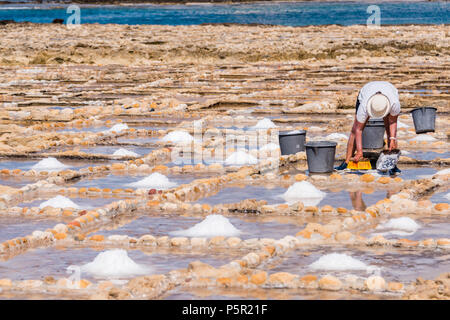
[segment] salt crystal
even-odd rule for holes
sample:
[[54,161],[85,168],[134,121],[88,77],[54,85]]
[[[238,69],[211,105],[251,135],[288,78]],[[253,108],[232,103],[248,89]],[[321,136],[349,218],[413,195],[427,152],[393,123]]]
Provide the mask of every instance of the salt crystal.
[[225,160],[225,164],[228,165],[248,165],[257,164],[258,160],[256,158],[242,150],[240,150],[233,153]]
[[116,124],[108,130],[104,131],[105,132],[121,132],[121,131],[129,129],[128,125],[125,123],[120,123]]
[[173,232],[170,234],[174,236],[193,237],[210,237],[221,236],[230,237],[240,235],[241,231],[234,227],[229,220],[225,217],[221,215],[208,215],[204,220],[196,224],[192,227],[186,230],[182,230]]
[[112,154],[115,156],[125,156],[136,157],[140,156],[140,155],[132,151],[126,150],[128,149],[121,148],[117,150]]
[[282,196],[288,204],[294,203],[298,201],[302,201],[306,206],[313,206],[318,204],[326,195],[326,193],[319,190],[313,185],[307,181],[300,181],[302,182],[297,182],[290,186],[286,192]]
[[143,179],[136,182],[134,182],[127,185],[134,188],[144,188],[148,189],[152,188],[156,189],[163,190],[169,189],[174,187],[178,184],[174,182],[172,182],[165,176],[157,172],[155,172]]
[[322,270],[333,270],[337,271],[356,270],[367,270],[368,266],[363,262],[352,257],[346,254],[332,253],[331,254],[327,254],[321,257],[316,261],[309,266],[311,269]]
[[178,131],[173,131],[165,135],[161,140],[162,141],[167,142],[169,141],[176,144],[183,143],[192,142],[194,139],[189,133],[185,131],[177,130]]
[[55,158],[53,157],[49,157],[44,159],[43,159],[34,165],[33,165],[32,169],[39,171],[57,171],[65,169],[69,167],[69,166],[62,163]]
[[417,231],[420,227],[420,225],[418,224],[412,219],[408,217],[399,217],[401,218],[396,218],[392,219],[376,227],[377,230],[383,229],[397,231],[401,231],[409,233],[413,233]]
[[58,195],[54,197],[43,202],[39,205],[39,208],[42,209],[48,206],[56,208],[69,208],[80,209],[80,207],[68,198],[65,197],[61,195]]
[[267,144],[263,146],[258,150],[261,151],[267,151],[278,150],[280,148],[279,145],[278,145],[274,143],[270,143],[268,144]]
[[266,129],[275,128],[277,127],[270,119],[266,118],[263,119],[258,121],[257,124],[251,127],[253,129]]
[[434,174],[437,175],[445,175],[450,174],[450,168],[445,169],[441,170]]
[[114,249],[102,252],[91,262],[81,266],[81,272],[85,272],[99,278],[122,278],[131,277],[137,275],[148,274],[151,270],[149,267],[143,266],[136,263],[128,256],[127,251],[120,249]]

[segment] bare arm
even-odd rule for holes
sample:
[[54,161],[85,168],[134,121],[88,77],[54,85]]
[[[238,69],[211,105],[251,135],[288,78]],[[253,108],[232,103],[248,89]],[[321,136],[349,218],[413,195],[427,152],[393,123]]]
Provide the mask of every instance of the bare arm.
[[361,123],[357,121],[355,121],[354,128],[355,135],[356,149],[356,153],[354,157],[354,161],[357,162],[363,157],[362,138],[362,132],[365,126],[365,123]]
[[[396,135],[397,137],[397,125],[398,115],[394,116],[390,115],[388,115],[389,132],[388,141],[389,150],[397,149],[398,147],[397,140]],[[395,138],[396,139],[391,139],[391,138]]]

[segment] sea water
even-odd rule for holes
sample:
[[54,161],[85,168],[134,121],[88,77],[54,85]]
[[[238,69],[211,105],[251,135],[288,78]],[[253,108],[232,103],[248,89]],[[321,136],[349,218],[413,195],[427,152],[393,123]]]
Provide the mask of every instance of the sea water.
[[[247,4],[183,5],[150,5],[128,6],[108,6],[104,5],[92,6],[81,5],[81,23],[98,23],[105,24],[109,23],[137,25],[142,24],[167,25],[195,25],[203,23],[253,23],[295,26],[336,24],[345,25],[365,24],[373,12],[367,12],[369,6],[374,3],[362,2],[338,2],[252,3]],[[449,3],[442,1],[427,2],[423,1],[398,1],[396,2],[380,2],[376,4],[381,12],[380,24],[442,24],[450,22]],[[47,4],[10,4],[0,5],[0,20],[28,21],[38,23],[49,23],[56,19],[64,19],[66,23],[70,15],[66,11],[69,4],[59,4],[55,5]]]

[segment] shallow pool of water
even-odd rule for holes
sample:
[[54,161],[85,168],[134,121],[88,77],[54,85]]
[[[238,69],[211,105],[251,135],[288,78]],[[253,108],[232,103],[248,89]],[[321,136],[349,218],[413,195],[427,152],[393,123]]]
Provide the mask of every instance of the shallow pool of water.
[[[118,175],[111,174],[101,177],[90,177],[82,179],[79,181],[72,184],[71,186],[79,188],[82,187],[91,187],[116,189],[119,188],[129,188],[138,189],[128,184],[140,181],[151,174],[124,175]],[[177,184],[177,186],[183,184],[187,184],[198,178],[204,178],[212,176],[210,175],[187,175],[182,174],[178,175],[167,175],[168,180]],[[144,187],[147,188],[151,187]]]
[[[343,207],[349,209],[354,209],[364,211],[366,207],[371,205],[391,195],[393,191],[368,189],[356,191],[339,190],[341,191],[333,191],[326,189],[321,189],[327,194],[322,198],[307,198],[297,200],[303,202],[305,206],[319,206],[330,205],[334,207]],[[206,203],[212,205],[229,203],[233,203],[248,199],[265,200],[270,204],[277,204],[286,203],[285,199],[281,196],[287,191],[287,188],[281,187],[266,188],[262,186],[250,185],[240,187],[234,186],[222,189],[216,194],[199,200],[198,203]]]
[[271,189],[259,186],[244,186],[240,187],[234,186],[221,189],[218,193],[205,198],[199,200],[198,203],[206,203],[212,205],[230,203],[235,203],[244,200],[248,199],[265,200],[270,204],[274,204],[285,203],[284,199],[279,196],[287,190],[281,187],[275,187]]
[[325,189],[321,191],[323,191],[327,193],[325,197],[318,203],[318,206],[330,205],[334,207],[342,207],[348,209],[354,209],[360,211],[364,211],[369,206],[374,204],[380,200],[384,199],[389,197],[393,192],[386,190],[374,190],[370,189],[366,190],[350,191],[343,190],[338,192],[331,192]]
[[[115,224],[107,227],[103,230],[95,233],[107,236],[117,234],[138,237],[146,234],[150,234],[154,236],[174,236],[170,234],[175,231],[185,230],[204,220],[204,218],[176,216],[142,216],[129,222],[124,219],[123,222],[119,221]],[[232,225],[243,233],[236,235],[242,239],[259,238],[268,238],[279,239],[287,235],[295,235],[303,226],[305,222],[302,218],[294,217],[289,217],[278,219],[275,217],[270,218],[254,217],[250,215],[241,217],[227,217]]]
[[[421,226],[415,231],[410,231],[391,229],[384,229],[381,225],[376,229],[371,231],[364,234],[363,235],[370,238],[378,234],[382,234],[385,238],[390,239],[399,239],[406,238],[410,240],[423,240],[431,238],[435,239],[444,238],[450,238],[450,221],[446,217],[436,216],[430,216],[432,217],[420,218],[414,218],[415,222]],[[382,220],[383,223],[388,220]]]
[[0,176],[0,185],[3,185],[15,188],[20,188],[28,184],[36,182],[40,179],[39,178],[23,177],[4,176]]
[[[68,277],[70,273],[66,273],[67,267],[72,266],[81,266],[87,263],[92,262],[99,253],[106,250],[101,250],[89,248],[64,248],[50,247],[29,250],[21,255],[12,258],[6,261],[0,261],[0,278],[9,278],[13,280],[38,279],[42,279],[47,276],[52,276],[55,278]],[[199,253],[189,251],[180,253],[172,252],[163,252],[132,250],[128,250],[128,255],[134,262],[150,268],[148,274],[157,274],[166,273],[173,270],[187,267],[190,262],[198,260],[216,267],[222,265],[244,254],[238,253],[233,255],[228,253],[211,252]],[[101,277],[81,272],[81,278],[90,280],[103,279]],[[123,278],[130,278],[135,276],[131,275]]]
[[414,159],[423,160],[432,160],[438,158],[444,159],[449,158],[450,158],[450,152],[442,152],[442,153],[430,151],[425,152],[423,151],[410,151],[408,155],[407,153],[406,156]]
[[404,180],[413,180],[427,178],[431,177],[438,171],[436,168],[428,167],[418,167],[414,168],[408,167],[404,167],[403,168],[401,164],[397,167],[402,171],[401,173],[396,176],[398,176]]
[[[92,209],[102,207],[106,205],[115,201],[119,201],[125,197],[120,198],[112,197],[82,197],[84,198],[77,197],[71,198],[73,197],[67,197],[73,202],[78,205],[82,209]],[[46,197],[45,199],[41,199],[28,202],[23,202],[18,205],[20,207],[39,207],[40,204],[52,197]]]
[[142,145],[157,146],[157,142],[158,142],[160,138],[156,137],[121,137],[116,139],[118,143],[131,144],[135,144]]
[[368,266],[372,266],[380,268],[380,275],[384,277],[387,281],[400,281],[402,282],[415,280],[418,276],[428,279],[433,279],[444,272],[448,272],[450,265],[450,256],[447,251],[441,250],[431,250],[427,251],[383,249],[384,248],[365,250],[353,249],[342,247],[319,246],[311,249],[306,248],[293,251],[286,257],[272,262],[268,262],[270,272],[288,272],[296,274],[303,275],[312,273],[321,275],[330,274],[340,277],[351,274],[367,277],[372,274],[365,270],[360,271],[348,270],[343,271],[317,270],[311,269],[310,265],[324,255],[334,253],[339,253],[346,254],[364,263]]
[[106,131],[110,129],[110,127],[104,126],[99,126],[83,127],[79,127],[74,126],[74,127],[59,128],[55,128],[55,131],[62,132],[92,132],[94,133]]
[[120,149],[125,149],[127,150],[138,154],[138,157],[144,156],[148,154],[154,150],[155,149],[150,147],[132,146],[97,146],[93,147],[80,149],[81,152],[85,152],[91,154],[98,154],[113,155],[115,151],[116,151]]
[[449,203],[450,201],[450,191],[448,188],[446,191],[438,192],[432,194],[432,195],[423,198],[425,199],[429,199],[431,202],[436,203]]
[[4,216],[0,216],[0,242],[12,239],[16,237],[20,237],[30,235],[33,231],[38,230],[44,231],[49,228],[51,228],[62,221],[62,219],[54,218],[24,218],[23,216],[13,217]]
[[[30,160],[17,159],[13,160],[0,160],[0,169],[7,169],[11,170],[18,169],[24,170],[24,171],[32,169],[33,166],[43,159],[41,158],[38,159]],[[58,159],[58,161],[68,166],[68,169],[72,169],[75,170],[91,166],[99,165],[107,163],[106,161],[98,161],[63,159]]]

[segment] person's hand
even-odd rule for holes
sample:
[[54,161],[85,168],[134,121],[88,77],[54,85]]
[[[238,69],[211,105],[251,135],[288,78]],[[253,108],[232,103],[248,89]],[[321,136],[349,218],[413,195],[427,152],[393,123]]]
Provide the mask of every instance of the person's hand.
[[389,151],[391,151],[395,149],[398,149],[397,144],[397,140],[395,139],[391,139],[390,142],[389,147]]
[[363,153],[361,152],[357,152],[353,158],[354,163],[355,162],[358,162],[362,157],[363,159]]

